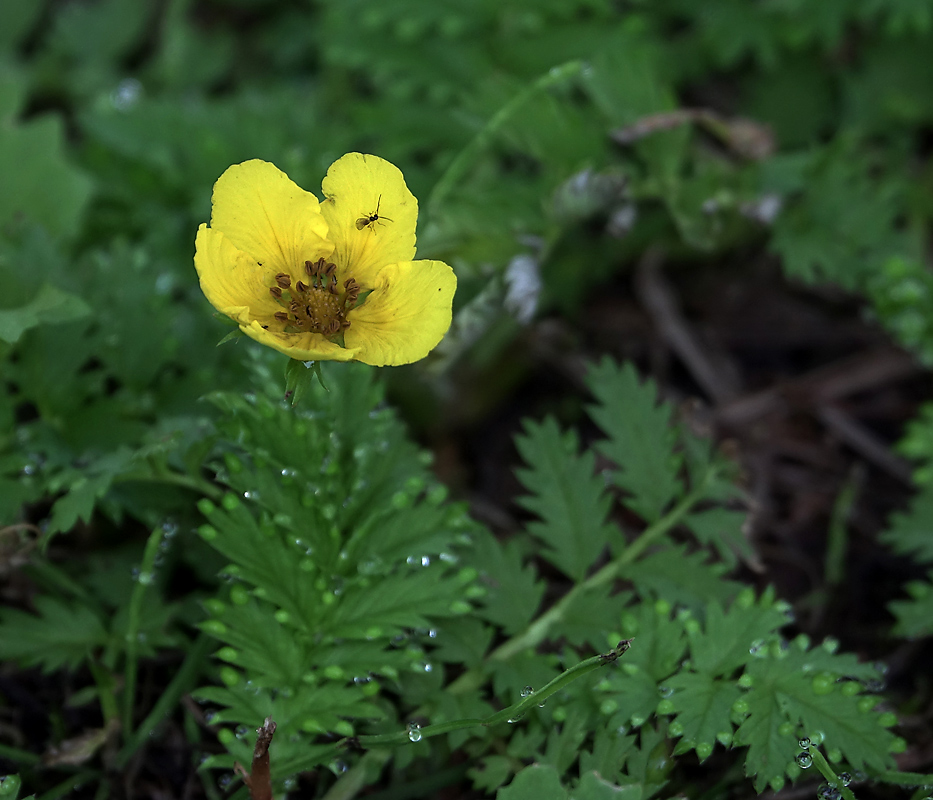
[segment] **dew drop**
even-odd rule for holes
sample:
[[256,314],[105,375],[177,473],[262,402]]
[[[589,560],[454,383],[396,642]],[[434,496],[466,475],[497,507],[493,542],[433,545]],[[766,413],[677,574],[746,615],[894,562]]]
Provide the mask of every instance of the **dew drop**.
[[529,696],[533,693],[533,689],[530,685],[526,685],[520,692],[520,697],[525,698]]
[[841,793],[837,787],[828,783],[822,783],[817,792],[817,797],[821,800],[840,800],[841,796]]
[[237,739],[242,739],[248,735],[249,731],[249,727],[245,725],[238,725],[235,730],[235,735]]
[[808,751],[803,751],[798,753],[795,759],[797,765],[802,769],[806,769],[812,766],[813,758]]
[[807,737],[803,737],[799,739],[798,744],[801,749],[808,749],[811,745],[811,740]]
[[672,696],[675,690],[671,687],[665,686],[658,686],[658,694],[663,698],[668,698]]
[[422,738],[421,727],[417,722],[411,722],[408,726],[408,737],[411,742],[415,743],[421,741]]
[[757,658],[763,658],[767,656],[768,649],[767,645],[763,639],[756,639],[750,644],[749,651],[750,655]]
[[843,786],[848,786],[852,781],[852,775],[847,772],[843,772],[838,775],[839,780]]

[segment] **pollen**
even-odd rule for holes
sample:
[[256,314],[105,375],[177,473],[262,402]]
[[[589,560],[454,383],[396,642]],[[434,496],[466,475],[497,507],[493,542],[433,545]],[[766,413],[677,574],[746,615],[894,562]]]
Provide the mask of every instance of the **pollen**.
[[356,304],[360,290],[359,284],[352,278],[345,279],[342,287],[338,285],[336,277],[336,265],[321,258],[317,262],[305,261],[304,270],[307,280],[297,280],[292,286],[292,277],[285,273],[279,273],[274,277],[275,285],[270,288],[270,293],[284,309],[274,314],[275,319],[284,324],[284,333],[319,333],[329,338],[337,336],[350,327],[350,322],[346,317],[347,312]]

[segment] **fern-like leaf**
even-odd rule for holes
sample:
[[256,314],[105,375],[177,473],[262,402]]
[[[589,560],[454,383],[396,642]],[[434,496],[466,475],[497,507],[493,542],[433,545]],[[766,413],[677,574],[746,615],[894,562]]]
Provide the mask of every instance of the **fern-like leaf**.
[[658,520],[670,502],[680,495],[682,488],[678,475],[681,459],[674,453],[675,430],[670,426],[672,409],[668,404],[658,405],[656,389],[651,381],[640,382],[634,367],[630,363],[620,367],[606,357],[588,372],[587,385],[598,402],[589,408],[590,416],[609,437],[598,445],[599,451],[612,460],[619,469],[612,475],[616,484],[631,495],[625,504],[649,522]]

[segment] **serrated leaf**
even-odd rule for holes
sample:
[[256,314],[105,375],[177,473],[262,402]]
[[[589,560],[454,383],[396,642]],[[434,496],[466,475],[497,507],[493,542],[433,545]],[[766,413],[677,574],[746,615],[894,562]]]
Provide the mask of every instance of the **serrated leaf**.
[[489,594],[483,601],[482,617],[502,627],[506,635],[513,635],[525,629],[532,619],[540,605],[546,586],[539,578],[535,569],[524,562],[520,545],[517,540],[501,543],[486,531],[476,537],[473,555],[477,567],[481,572],[481,580],[488,586]]
[[851,144],[836,144],[811,161],[803,196],[779,215],[774,224],[770,247],[781,256],[786,274],[811,282],[818,280],[834,282],[849,289],[857,289],[886,256],[910,249],[896,223],[902,189],[897,179],[889,176],[876,177],[864,157],[854,157]]
[[112,473],[87,477],[81,476],[72,484],[67,493],[56,501],[53,506],[49,528],[49,533],[67,532],[75,526],[79,519],[87,523],[90,519],[97,502],[109,489],[114,477]]
[[728,675],[751,659],[750,649],[755,640],[768,640],[773,634],[787,623],[785,615],[772,606],[770,597],[766,596],[747,608],[734,603],[727,612],[717,603],[711,603],[708,607],[702,634],[690,635],[690,648],[696,670],[711,675]]
[[468,770],[467,774],[471,779],[475,788],[489,792],[497,789],[504,783],[511,773],[512,763],[508,756],[490,755],[481,759],[477,765]]
[[920,491],[914,498],[908,511],[894,514],[889,522],[888,529],[880,535],[881,540],[890,546],[898,553],[908,554],[920,561],[933,562],[933,483],[922,487]]
[[559,774],[556,768],[548,764],[543,765],[535,764],[524,769],[516,775],[510,784],[497,792],[497,800],[541,800],[546,797],[550,800],[559,800],[568,798],[568,794],[561,784]]
[[747,513],[720,507],[715,507],[689,514],[684,520],[684,525],[689,528],[703,545],[716,550],[724,562],[730,566],[735,566],[738,554],[747,559],[754,556],[752,548],[743,531],[743,527],[747,518]]
[[570,711],[561,725],[551,727],[548,733],[544,756],[544,760],[549,764],[555,766],[560,774],[565,774],[577,759],[582,744],[589,734],[592,723],[588,713],[581,704],[575,704],[570,707]]
[[746,775],[755,776],[755,786],[760,792],[772,778],[782,776],[799,749],[796,736],[783,734],[778,730],[783,723],[802,724],[804,732],[823,732],[823,746],[840,750],[854,768],[881,771],[891,768],[893,761],[888,750],[895,737],[878,723],[878,714],[858,710],[858,696],[847,696],[838,691],[819,692],[814,689],[814,667],[849,676],[853,671],[851,654],[837,656],[820,647],[804,652],[792,646],[783,658],[756,658],[746,668],[754,683],[744,696],[750,715],[735,734],[735,743],[749,746],[746,762]]
[[616,729],[608,726],[599,726],[595,729],[592,746],[590,750],[585,749],[581,750],[579,763],[581,775],[593,770],[600,775],[615,779],[620,773],[628,753],[635,747],[636,739],[635,735],[625,734]]
[[893,632],[895,636],[908,637],[920,637],[933,635],[933,584],[927,581],[912,581],[905,586],[906,590],[911,596],[912,600],[898,600],[889,604],[889,609],[897,619]]
[[595,458],[592,452],[578,453],[577,437],[571,432],[562,434],[555,420],[548,418],[541,424],[525,420],[525,434],[516,438],[516,445],[525,462],[532,466],[517,471],[519,479],[532,494],[518,499],[521,505],[538,516],[541,520],[529,523],[528,530],[548,545],[543,555],[560,570],[577,581],[582,579],[615,532],[606,522],[611,501],[602,479],[594,474]]
[[709,675],[690,672],[681,672],[666,679],[665,685],[676,690],[670,698],[676,711],[676,721],[683,727],[682,740],[696,745],[705,744],[714,745],[719,735],[725,733],[732,735],[731,708],[742,692],[734,682],[715,679]]
[[625,663],[639,666],[657,682],[672,674],[678,666],[687,648],[683,627],[679,620],[671,618],[671,608],[665,601],[656,604],[647,601],[641,603],[636,609],[623,615],[623,635],[632,636],[636,639],[624,657]]
[[711,601],[727,604],[742,588],[742,584],[724,578],[727,567],[719,562],[708,562],[709,555],[701,550],[688,554],[686,545],[675,545],[647,555],[620,570],[620,576],[632,582],[640,594],[663,597],[674,603],[682,604],[698,613]]
[[632,495],[625,501],[627,506],[651,523],[659,519],[670,502],[680,495],[682,489],[678,474],[681,459],[673,452],[675,433],[670,424],[672,409],[668,404],[657,405],[657,393],[652,381],[640,382],[634,367],[630,363],[619,367],[608,357],[590,369],[586,384],[598,402],[587,410],[594,421],[609,437],[597,445],[598,450],[612,460],[620,468],[612,475],[616,484]]
[[793,761],[799,749],[796,736],[782,734],[779,729],[782,724],[788,721],[779,703],[773,686],[755,687],[745,696],[750,714],[736,732],[734,738],[736,745],[748,745],[745,763],[745,775],[753,779],[756,790],[761,793],[772,779],[783,778],[786,769]]
[[584,772],[578,785],[572,792],[572,800],[640,800],[643,796],[643,787],[639,784],[633,784],[620,786],[612,784],[595,772]]
[[565,639],[576,647],[599,651],[609,642],[609,636],[630,598],[630,592],[611,594],[615,587],[604,584],[596,587],[591,587],[575,596],[566,609],[560,625],[556,625],[551,635],[553,639]]
[[15,660],[27,666],[39,665],[46,674],[65,666],[75,669],[88,655],[91,650],[107,643],[108,634],[101,620],[85,605],[63,602],[46,595],[37,595],[34,602],[38,615],[10,609],[0,612],[0,660]]
[[479,664],[488,650],[495,631],[481,620],[474,617],[461,617],[446,623],[442,634],[437,641],[437,647],[434,653],[438,659],[452,664],[459,664],[469,668]]

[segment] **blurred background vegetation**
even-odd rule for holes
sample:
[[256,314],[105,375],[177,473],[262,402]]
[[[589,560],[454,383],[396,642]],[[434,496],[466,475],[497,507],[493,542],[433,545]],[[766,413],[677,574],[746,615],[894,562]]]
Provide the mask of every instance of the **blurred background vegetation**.
[[[285,358],[245,341],[214,347],[226,331],[199,291],[192,261],[195,228],[209,218],[211,185],[227,166],[253,157],[271,161],[314,193],[329,163],[350,150],[374,153],[398,164],[421,204],[418,256],[445,259],[460,276],[453,329],[428,363],[386,372],[392,397],[437,455],[437,470],[493,526],[509,527],[514,486],[509,435],[520,416],[555,410],[567,420],[580,417],[583,362],[602,353],[636,360],[675,400],[699,395],[715,412],[697,418],[738,441],[761,503],[757,532],[772,579],[799,598],[815,585],[781,564],[796,554],[817,560],[812,534],[840,515],[839,489],[855,486],[844,511],[861,508],[861,580],[885,581],[869,540],[891,508],[903,503],[912,480],[933,475],[933,412],[920,408],[930,389],[922,367],[933,363],[933,279],[927,266],[933,199],[933,6],[926,0],[442,0],[1,0],[0,28],[0,522],[51,540],[59,555],[112,559],[121,576],[140,558],[144,531],[169,517],[182,526],[198,522],[192,501],[210,489],[200,467],[215,442],[206,392],[280,380]],[[888,621],[874,592],[852,634],[877,650]],[[23,544],[4,544],[4,571],[23,562]],[[208,581],[195,546],[178,558]],[[913,466],[888,449],[917,414],[899,448]],[[6,597],[18,603],[29,591],[15,584]]]

